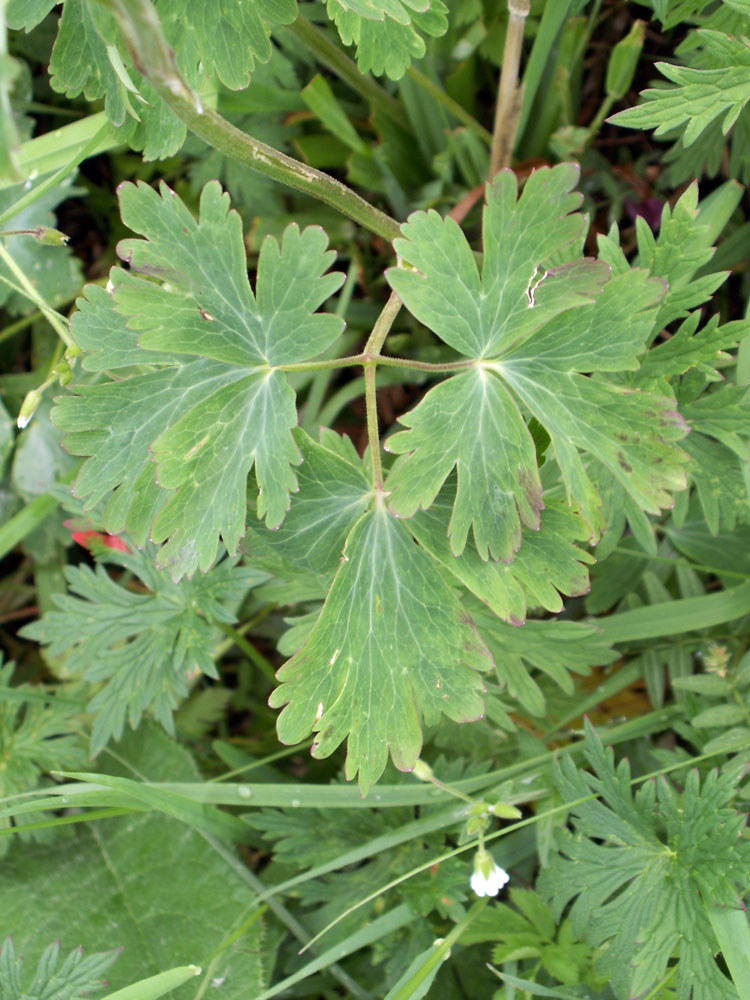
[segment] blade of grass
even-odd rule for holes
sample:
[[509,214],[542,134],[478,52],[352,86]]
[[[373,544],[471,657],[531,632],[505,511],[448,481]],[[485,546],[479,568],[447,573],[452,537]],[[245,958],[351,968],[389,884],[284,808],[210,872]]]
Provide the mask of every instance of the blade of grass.
[[735,588],[718,593],[651,605],[596,620],[596,624],[605,640],[611,643],[622,643],[667,636],[706,629],[736,619],[750,612],[750,581]]
[[709,917],[740,1000],[750,1000],[750,929],[746,909],[738,907],[737,909],[719,908],[711,905],[707,906]]
[[523,133],[528,121],[532,106],[551,58],[551,53],[561,29],[570,12],[574,0],[556,0],[546,3],[531,52],[522,77],[523,101],[515,138],[516,146],[523,137]]

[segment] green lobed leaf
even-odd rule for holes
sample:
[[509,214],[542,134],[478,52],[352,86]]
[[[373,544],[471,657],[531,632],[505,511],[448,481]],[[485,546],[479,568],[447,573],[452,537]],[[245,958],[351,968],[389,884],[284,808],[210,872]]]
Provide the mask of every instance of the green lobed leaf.
[[230,623],[236,620],[226,606],[237,604],[248,588],[267,578],[255,571],[237,567],[232,559],[213,566],[211,573],[177,583],[153,566],[153,548],[133,553],[106,549],[99,559],[120,564],[141,580],[146,590],[133,591],[111,578],[100,562],[94,573],[87,565],[66,567],[64,573],[71,593],[53,597],[58,609],[23,628],[23,635],[48,645],[50,656],[66,655],[66,670],[98,686],[88,708],[95,716],[92,737],[92,751],[98,751],[113,736],[120,740],[126,720],[134,729],[148,709],[170,733],[174,731],[172,716],[180,701],[187,696],[189,675],[196,672],[218,677],[212,656],[218,637],[217,622]]
[[550,620],[546,621],[529,620],[520,628],[510,626],[492,618],[486,610],[469,607],[495,662],[497,675],[511,696],[518,701],[526,712],[542,718],[547,710],[545,696],[534,675],[537,671],[548,676],[565,694],[572,695],[574,690],[573,674],[588,675],[593,667],[612,663],[618,655],[597,627],[578,622]]
[[503,619],[514,625],[521,625],[525,619],[527,606],[540,606],[556,614],[563,609],[561,594],[580,596],[588,592],[589,580],[586,564],[593,562],[593,556],[576,546],[576,542],[586,540],[587,534],[579,518],[563,504],[551,500],[541,515],[539,531],[525,531],[520,549],[511,563],[483,560],[470,542],[458,557],[452,553],[448,539],[448,527],[455,500],[455,477],[451,476],[428,510],[419,511],[405,522],[412,535],[444,568]]
[[459,555],[464,551],[470,528],[480,557],[510,561],[521,544],[522,525],[535,529],[539,527],[539,510],[544,506],[534,444],[516,404],[499,380],[491,373],[479,368],[450,378],[431,389],[416,408],[398,419],[409,429],[392,436],[386,446],[388,450],[409,455],[395,464],[386,485],[392,493],[390,508],[400,516],[410,518],[419,508],[428,509],[453,468],[457,469],[457,487],[448,532],[452,554]]
[[28,32],[38,25],[55,5],[56,0],[7,0],[7,5],[5,9],[5,18],[9,27],[13,29],[23,29]]
[[256,0],[252,3],[235,0],[159,0],[158,12],[170,44],[178,51],[192,44],[202,64],[202,71],[210,77],[217,77],[228,87],[235,90],[247,87],[256,61],[264,63],[271,57],[270,28],[292,23],[297,15],[297,0]]
[[217,183],[211,181],[202,191],[199,222],[165,184],[160,195],[143,184],[120,186],[123,221],[148,239],[121,241],[119,252],[142,277],[113,272],[113,303],[91,289],[71,324],[72,335],[94,352],[88,364],[95,371],[108,362],[99,335],[112,323],[105,345],[122,335],[122,346],[115,355],[117,365],[153,365],[154,370],[91,386],[83,385],[59,400],[53,419],[66,432],[65,447],[74,454],[92,456],[83,465],[74,490],[89,510],[114,490],[103,515],[106,529],[115,534],[127,528],[139,546],[149,537],[165,544],[159,554],[159,566],[170,566],[175,579],[208,568],[215,559],[220,537],[233,553],[245,531],[247,474],[254,465],[258,485],[257,512],[270,528],[281,524],[298,481],[291,468],[301,460],[291,432],[296,423],[295,395],[277,366],[316,356],[342,332],[343,320],[314,310],[342,284],[343,274],[324,274],[334,255],[321,228],[288,226],[280,244],[268,236],[260,251],[255,296],[248,282],[240,219]]
[[[299,428],[293,433],[302,458],[297,474],[299,490],[293,497],[290,508],[281,526],[272,532],[251,528],[244,546],[251,558],[259,547],[271,549],[293,565],[328,581],[338,566],[349,531],[371,503],[374,494],[359,457],[354,464],[322,444],[318,444]],[[331,432],[322,439],[330,444],[335,432]]]
[[358,774],[363,795],[376,782],[385,767],[388,751],[399,770],[412,769],[422,746],[420,719],[432,726],[443,713],[455,721],[472,721],[483,714],[481,671],[491,668],[492,660],[470,619],[430,557],[415,546],[405,526],[379,505],[359,520],[348,537],[342,563],[308,641],[278,672],[279,686],[268,701],[272,707],[286,706],[277,721],[280,741],[294,744],[315,731],[314,757],[327,757],[348,737],[346,773],[349,780]]
[[[396,0],[375,0],[366,14],[362,12],[363,0],[352,3],[347,0],[327,0],[328,15],[335,24],[345,45],[355,44],[357,64],[362,73],[385,74],[393,80],[400,79],[413,61],[421,59],[427,52],[423,35],[438,37],[446,32],[448,25],[448,8],[442,0],[432,0],[428,3],[400,3]],[[411,9],[407,19],[407,7]]]
[[532,173],[518,202],[515,175],[502,171],[488,189],[484,220],[484,262],[481,279],[468,243],[453,219],[442,220],[435,212],[413,214],[402,228],[405,238],[396,241],[397,252],[412,267],[389,269],[387,279],[411,312],[457,351],[477,361],[472,368],[434,387],[400,422],[410,428],[389,438],[388,447],[402,456],[394,465],[387,482],[390,510],[403,517],[430,506],[450,471],[457,467],[458,487],[450,527],[452,552],[461,554],[471,526],[480,556],[510,559],[521,539],[521,524],[536,529],[542,502],[535,447],[517,403],[533,415],[549,434],[570,502],[576,502],[595,542],[602,528],[600,501],[579,452],[588,452],[615,475],[637,504],[653,514],[672,503],[670,491],[684,488],[686,456],[673,445],[688,430],[671,399],[628,389],[590,373],[634,371],[650,337],[666,286],[643,271],[626,269],[607,280],[609,269],[605,262],[571,258],[559,266],[549,266],[575,252],[586,223],[575,211],[581,199],[571,191],[577,179],[576,165],[566,164]]

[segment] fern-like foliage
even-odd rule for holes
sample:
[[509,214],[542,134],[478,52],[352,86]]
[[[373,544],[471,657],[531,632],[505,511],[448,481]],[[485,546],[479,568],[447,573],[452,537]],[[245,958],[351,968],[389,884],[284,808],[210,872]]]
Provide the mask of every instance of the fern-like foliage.
[[557,831],[558,853],[538,879],[538,890],[550,900],[557,920],[572,901],[569,913],[573,931],[595,948],[608,945],[600,960],[600,970],[609,976],[619,999],[642,997],[664,978],[671,959],[680,956],[675,988],[678,1000],[727,1000],[737,994],[713,957],[720,951],[708,917],[712,907],[741,908],[739,889],[750,889],[750,842],[741,836],[747,819],[730,806],[736,791],[736,777],[711,772],[701,786],[697,771],[690,772],[680,793],[663,778],[645,783],[632,795],[629,763],[625,759],[615,768],[613,750],[604,748],[591,725],[587,725],[586,756],[593,774],[579,770],[568,757],[561,762],[556,779],[561,796],[572,803],[573,829]]
[[[54,693],[45,694],[39,686],[23,685],[11,687],[14,664],[0,665],[0,801],[12,795],[28,791],[36,787],[42,773],[54,769],[75,769],[86,759],[76,731],[75,715],[84,705],[76,706],[74,698],[58,699]],[[9,844],[9,837],[0,837],[0,857],[4,854]],[[0,829],[10,827],[10,818],[2,818],[0,822]],[[6,1000],[5,994],[0,988],[0,998]]]
[[[110,549],[100,553],[96,571],[85,565],[64,570],[71,593],[55,597],[58,610],[25,627],[23,634],[47,645],[51,656],[66,655],[66,670],[98,686],[87,709],[96,714],[92,735],[92,751],[100,749],[111,737],[120,738],[126,719],[134,729],[147,710],[172,734],[174,711],[188,692],[188,681],[198,673],[218,678],[212,655],[219,634],[216,623],[232,624],[236,619],[227,606],[236,606],[249,587],[267,578],[265,574],[236,566],[236,560],[225,560],[214,567],[211,573],[175,584],[167,572],[155,568],[155,548],[150,545],[142,552],[121,552]],[[120,564],[141,582],[135,588],[111,577],[104,567],[103,561]]]
[[60,965],[60,942],[49,945],[40,957],[33,979],[26,987],[22,987],[23,958],[16,955],[12,939],[9,935],[0,948],[0,997],[4,1000],[84,1000],[88,1000],[93,993],[100,992],[106,983],[100,978],[119,956],[120,949],[97,953],[84,957],[82,948],[75,948]]

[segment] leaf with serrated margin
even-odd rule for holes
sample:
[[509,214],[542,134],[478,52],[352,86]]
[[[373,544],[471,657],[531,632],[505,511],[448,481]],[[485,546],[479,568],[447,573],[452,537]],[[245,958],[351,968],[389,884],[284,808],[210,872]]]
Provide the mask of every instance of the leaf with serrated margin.
[[696,311],[688,316],[670,338],[654,345],[645,355],[636,378],[637,383],[642,386],[656,385],[660,379],[669,379],[676,375],[681,375],[694,367],[714,382],[722,378],[716,367],[719,363],[731,359],[726,351],[737,346],[740,341],[750,334],[750,321],[740,320],[718,325],[719,319],[718,315],[711,317],[708,323],[698,331],[700,312]]
[[230,89],[242,89],[248,86],[255,61],[266,62],[271,56],[270,28],[291,23],[297,17],[297,0],[233,0],[160,0],[158,11],[167,37],[174,48],[181,49],[189,43],[193,44],[207,74],[212,77],[216,76]]
[[599,964],[603,974],[610,976],[618,996],[644,997],[662,980],[677,951],[676,1000],[717,1000],[731,997],[735,991],[714,960],[719,948],[708,914],[711,907],[740,907],[742,894],[750,888],[750,845],[742,834],[747,820],[732,804],[738,793],[736,774],[712,771],[701,781],[697,768],[689,772],[678,795],[662,776],[632,791],[630,767],[625,759],[615,768],[612,749],[605,749],[591,725],[586,723],[586,757],[592,772],[577,768],[569,758],[563,758],[554,778],[563,801],[570,803],[573,830],[556,830],[558,852],[539,876],[537,891],[551,902],[556,920],[567,910],[574,931],[600,952]]
[[281,526],[271,532],[251,527],[243,547],[252,559],[255,539],[262,546],[270,549],[295,566],[327,579],[331,577],[338,566],[349,531],[365,512],[373,497],[372,488],[359,459],[355,465],[334,451],[315,442],[300,428],[293,433],[303,461],[296,471],[299,489],[292,499],[290,508]]
[[[300,459],[291,431],[296,423],[295,395],[278,365],[314,357],[341,333],[342,319],[314,311],[342,284],[342,274],[324,274],[334,255],[321,228],[288,226],[280,246],[269,236],[260,250],[255,297],[248,282],[240,219],[217,183],[211,181],[201,194],[199,223],[165,184],[160,195],[144,184],[120,186],[123,221],[148,239],[122,241],[117,249],[144,278],[113,272],[112,304],[106,303],[100,291],[91,291],[70,325],[74,338],[81,329],[81,345],[95,345],[96,331],[110,322],[121,328],[125,316],[127,335],[117,361],[120,365],[154,365],[155,370],[92,386],[81,386],[59,400],[54,419],[66,433],[65,446],[74,454],[91,456],[82,468],[74,490],[90,509],[114,489],[104,513],[104,528],[115,534],[127,528],[141,545],[148,530],[156,542],[168,541],[159,554],[159,566],[170,565],[175,579],[213,564],[220,536],[231,553],[245,532],[247,474],[254,465],[259,486],[257,512],[270,528],[281,523],[297,481],[291,467]],[[92,368],[102,364],[95,351]]]
[[276,674],[281,683],[268,700],[272,708],[284,707],[277,725],[280,740],[290,745],[316,732],[312,755],[326,758],[348,737],[346,775],[350,780],[358,773],[363,795],[378,780],[386,764],[388,751],[399,770],[412,769],[422,747],[421,717],[428,726],[437,723],[441,713],[458,722],[476,720],[483,712],[481,671],[492,668],[492,659],[464,609],[430,557],[415,546],[405,526],[379,505],[360,519],[349,536],[342,562],[309,640]]
[[49,66],[50,82],[53,89],[72,98],[82,93],[88,101],[104,97],[107,117],[115,126],[121,126],[125,120],[126,109],[121,86],[114,68],[107,54],[107,45],[115,45],[119,35],[113,15],[106,6],[86,0],[66,0],[62,10],[58,31]]
[[636,107],[619,112],[607,120],[612,123],[627,127],[643,129],[654,128],[657,137],[684,126],[682,142],[688,148],[716,118],[723,115],[722,134],[727,134],[750,99],[750,48],[746,39],[711,30],[702,30],[697,33],[711,62],[711,69],[702,69],[656,62],[656,67],[674,86],[647,89],[640,94],[644,102]]
[[495,661],[497,675],[507,688],[507,692],[523,706],[524,710],[538,717],[544,717],[547,711],[545,696],[534,675],[537,671],[546,675],[567,695],[573,695],[575,688],[572,674],[587,676],[593,666],[605,666],[617,659],[618,654],[594,626],[579,622],[549,620],[545,621],[529,620],[520,628],[505,624],[492,617],[486,608],[479,608],[472,604],[470,610],[486,640]]
[[404,4],[377,0],[376,13],[361,14],[362,0],[358,0],[356,6],[341,0],[328,0],[327,8],[329,16],[336,26],[345,45],[356,44],[356,57],[359,69],[364,73],[385,74],[393,80],[400,79],[414,60],[422,59],[426,51],[423,35],[438,37],[444,34],[448,26],[448,9],[442,0],[430,0],[429,4],[408,3],[411,10],[407,20]]
[[513,625],[521,625],[525,621],[527,605],[540,606],[553,613],[561,612],[563,604],[560,594],[579,596],[589,592],[589,578],[586,564],[594,563],[594,557],[574,544],[586,540],[587,534],[580,519],[563,504],[551,500],[542,514],[539,531],[524,531],[520,548],[512,563],[483,561],[470,543],[458,557],[450,551],[446,530],[454,503],[455,482],[452,476],[428,510],[418,512],[405,523],[417,541],[449,572],[501,618]]

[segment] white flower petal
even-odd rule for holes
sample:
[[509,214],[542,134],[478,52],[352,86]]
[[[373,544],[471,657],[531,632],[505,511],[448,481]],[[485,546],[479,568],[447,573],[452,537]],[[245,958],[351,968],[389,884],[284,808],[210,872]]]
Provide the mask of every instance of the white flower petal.
[[480,872],[474,871],[471,877],[470,882],[471,888],[477,896],[484,897],[486,894],[485,886],[487,885],[484,877]]

